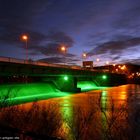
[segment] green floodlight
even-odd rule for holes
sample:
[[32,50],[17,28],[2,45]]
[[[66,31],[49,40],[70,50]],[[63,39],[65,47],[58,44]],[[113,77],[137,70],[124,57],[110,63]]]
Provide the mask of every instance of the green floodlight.
[[107,79],[107,77],[108,76],[104,75],[103,74],[102,79],[106,80],[104,79]]
[[64,76],[64,80],[67,81],[68,81],[68,76]]

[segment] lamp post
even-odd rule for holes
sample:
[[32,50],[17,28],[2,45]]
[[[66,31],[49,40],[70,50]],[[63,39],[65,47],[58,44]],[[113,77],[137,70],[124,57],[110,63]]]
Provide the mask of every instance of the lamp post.
[[88,58],[87,57],[87,53],[83,52],[82,55],[82,65],[83,69],[85,66],[84,59]]
[[28,61],[28,36],[26,35],[22,35],[22,40],[25,41],[25,45],[26,53],[26,61]]
[[65,61],[66,58],[65,57],[67,50],[67,49],[63,44],[63,47],[62,45],[60,49],[62,50],[60,51],[64,53],[64,66],[65,64],[66,59]]

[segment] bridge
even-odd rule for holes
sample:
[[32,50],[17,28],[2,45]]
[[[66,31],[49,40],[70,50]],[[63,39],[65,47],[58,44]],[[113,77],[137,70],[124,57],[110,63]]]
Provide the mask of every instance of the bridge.
[[76,66],[72,66],[56,64],[52,64],[35,61],[29,61],[31,60],[26,61],[21,59],[17,59],[8,57],[0,57],[0,83],[9,83],[9,82],[13,83],[18,82],[16,83],[29,82],[51,82],[55,84],[61,91],[80,91],[80,87],[81,88],[79,83],[86,81],[90,82],[92,85],[91,81],[92,82],[98,86],[112,86],[116,85],[125,84],[126,83],[126,79],[125,75],[100,71],[99,70],[87,69],[80,67]]

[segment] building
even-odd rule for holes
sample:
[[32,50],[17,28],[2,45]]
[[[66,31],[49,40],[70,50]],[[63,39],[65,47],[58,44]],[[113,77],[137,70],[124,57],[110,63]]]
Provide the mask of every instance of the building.
[[93,61],[83,61],[83,68],[87,68],[92,69],[93,67]]

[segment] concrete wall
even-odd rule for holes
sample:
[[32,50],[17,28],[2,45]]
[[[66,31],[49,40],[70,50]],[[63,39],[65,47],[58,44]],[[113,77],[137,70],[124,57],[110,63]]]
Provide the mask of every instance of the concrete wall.
[[[73,92],[80,92],[80,90],[81,89],[77,88],[77,78],[76,78],[72,76],[61,75],[59,76],[55,76],[41,77],[41,82],[53,82],[54,84],[57,88],[58,89],[62,91]],[[67,77],[69,79],[64,79]]]

